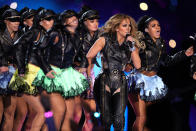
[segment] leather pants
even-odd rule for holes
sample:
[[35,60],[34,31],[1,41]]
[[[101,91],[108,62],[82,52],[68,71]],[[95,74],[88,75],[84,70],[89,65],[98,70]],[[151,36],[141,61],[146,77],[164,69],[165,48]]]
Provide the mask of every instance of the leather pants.
[[[111,76],[105,75],[107,74],[101,74],[97,80],[96,78],[95,85],[95,90],[99,91],[99,97],[95,97],[98,99],[96,99],[99,107],[101,111],[101,116],[102,122],[106,131],[108,130],[109,131],[112,124],[115,130],[116,131],[123,131],[124,127],[124,123],[125,119],[124,118],[124,114],[126,106],[128,95],[127,86],[127,82],[124,75],[120,76],[119,82],[121,84],[117,83],[117,86],[114,86],[114,82],[110,84],[107,81],[112,82],[112,79],[111,81],[109,80]],[[111,91],[106,90],[106,85],[109,86],[110,90]],[[120,87],[120,91],[118,92],[114,92],[117,91],[119,89]],[[112,87],[110,86],[111,84],[112,86]],[[96,92],[97,91],[93,92],[96,93]],[[98,83],[100,84],[97,84]],[[97,90],[98,89],[100,90]]]

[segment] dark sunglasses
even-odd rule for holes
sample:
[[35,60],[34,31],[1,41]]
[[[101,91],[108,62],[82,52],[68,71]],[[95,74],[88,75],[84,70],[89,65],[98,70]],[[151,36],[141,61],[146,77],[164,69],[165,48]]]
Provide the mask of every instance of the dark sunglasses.
[[25,20],[28,19],[30,19],[34,17],[33,13],[32,15],[29,16],[25,18]]
[[10,21],[11,22],[20,22],[20,18],[18,17],[14,18],[7,18],[6,20]]
[[47,17],[42,20],[50,21],[55,19],[55,17],[53,16],[49,16],[51,17]]

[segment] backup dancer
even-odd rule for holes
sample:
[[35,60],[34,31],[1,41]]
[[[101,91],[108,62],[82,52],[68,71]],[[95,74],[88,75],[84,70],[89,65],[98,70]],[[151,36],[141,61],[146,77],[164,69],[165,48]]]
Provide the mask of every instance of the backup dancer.
[[16,45],[14,43],[20,36],[21,35],[21,31],[19,30],[20,20],[20,16],[18,11],[13,9],[8,9],[2,14],[2,18],[4,23],[3,30],[1,27],[0,38],[0,106],[1,110],[0,121],[4,112],[4,121],[3,125],[2,130],[7,131],[11,131],[13,127],[14,116],[16,105],[16,97],[14,96],[15,92],[9,90],[8,85],[15,71],[15,67],[19,67],[18,68],[22,66],[22,62],[18,58],[21,57],[21,52],[19,51],[22,47],[20,44]]
[[136,115],[136,119],[133,125],[133,131],[143,131],[144,129],[145,124],[146,120],[146,110],[147,106],[158,100],[159,100],[166,96],[168,90],[165,84],[163,83],[162,78],[160,78],[157,74],[160,69],[161,66],[168,66],[174,64],[187,58],[187,56],[191,56],[193,53],[192,48],[190,48],[185,51],[183,51],[179,52],[172,57],[167,55],[166,52],[165,41],[161,38],[160,34],[161,32],[161,28],[159,23],[156,19],[152,17],[144,16],[139,20],[138,25],[138,30],[142,32],[144,36],[140,38],[139,42],[144,44],[145,48],[140,48],[139,53],[141,61],[141,68],[134,72],[136,74],[129,77],[134,81],[128,82],[131,84],[130,87],[129,101],[131,104],[133,108]]
[[[40,71],[37,76],[33,83],[33,85],[37,86],[41,86],[49,95],[51,103],[51,107],[54,114],[55,121],[57,129],[58,130],[72,130],[71,124],[73,108],[72,107],[74,101],[74,97],[81,94],[81,93],[89,87],[88,82],[84,76],[73,68],[73,63],[75,56],[78,52],[78,50],[80,46],[80,39],[76,33],[76,29],[78,25],[78,20],[76,16],[76,13],[73,11],[67,10],[69,11],[65,11],[60,14],[60,22],[61,26],[60,30],[55,30],[55,27],[51,32],[52,35],[53,33],[54,42],[50,44],[50,47],[48,51],[47,49],[47,55],[46,55],[49,65],[50,63],[51,71],[53,68],[54,72],[54,77],[55,78],[51,79],[45,76],[44,72]],[[58,102],[57,98],[59,98]],[[65,111],[65,107],[66,109],[66,113]],[[62,106],[59,108],[57,107]],[[61,115],[64,114],[66,115]]]
[[[86,55],[99,36],[100,32],[98,29],[99,23],[99,19],[100,17],[97,11],[96,10],[92,10],[82,11],[84,10],[80,11],[84,13],[81,14],[80,21],[80,31],[82,38],[81,42],[81,46],[80,55],[83,56],[84,56],[81,60],[79,68],[79,72],[83,73],[86,78],[87,76],[86,70],[88,66],[88,62],[86,58]],[[81,96],[81,103],[82,107],[84,110],[85,117],[85,121],[83,126],[83,130],[86,131],[90,130],[91,131],[93,128],[93,122],[91,117],[96,110],[96,105],[93,94],[93,85],[90,87],[92,88],[88,88]],[[93,84],[95,79],[94,72],[93,67],[94,69],[94,64],[98,64],[95,57],[93,60],[93,63],[91,73],[92,83]]]
[[[13,130],[17,131],[22,129],[23,124],[27,114],[28,114],[28,118],[26,123],[25,124],[25,130],[30,130],[31,128],[32,123],[35,113],[32,108],[31,105],[28,104],[23,97],[19,96],[15,98],[17,98],[16,107],[16,113],[14,121],[14,125]],[[27,32],[28,31],[32,28],[33,24],[33,20],[36,13],[35,10],[32,10],[28,8],[25,8],[20,11],[21,17],[21,26],[23,33]],[[25,50],[26,52],[28,43],[26,43],[23,48],[24,52]]]
[[[48,46],[48,45],[52,40],[49,39],[48,35],[50,35],[50,32],[49,32],[52,27],[54,23],[55,13],[51,10],[46,10],[42,9],[38,14],[37,19],[38,20],[34,22],[38,24],[24,34],[21,38],[17,40],[17,44],[23,45],[23,49],[19,51],[24,55],[20,57],[20,58],[24,65],[23,68],[18,68],[18,70],[14,75],[10,83],[10,89],[22,94],[26,101],[33,109],[36,113],[32,123],[31,131],[40,131],[42,128],[45,120],[44,113],[45,112],[44,108],[41,103],[40,99],[41,87],[36,87],[32,85],[32,83],[37,75],[38,71],[41,69],[45,72],[47,72],[46,76],[53,78],[52,72],[50,67],[47,63],[45,57],[45,53]],[[26,48],[28,50],[23,50]],[[46,129],[45,126],[44,129]]]

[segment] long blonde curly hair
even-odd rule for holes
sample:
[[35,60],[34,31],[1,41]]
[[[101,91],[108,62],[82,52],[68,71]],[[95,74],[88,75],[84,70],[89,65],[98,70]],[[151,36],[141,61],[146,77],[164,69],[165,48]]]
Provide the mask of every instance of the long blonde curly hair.
[[111,17],[110,18],[105,24],[102,28],[102,29],[104,33],[114,34],[116,32],[116,28],[118,28],[118,27],[123,20],[128,19],[130,20],[131,28],[131,30],[130,35],[134,37],[136,36],[137,26],[135,21],[131,16],[124,14],[116,14]]

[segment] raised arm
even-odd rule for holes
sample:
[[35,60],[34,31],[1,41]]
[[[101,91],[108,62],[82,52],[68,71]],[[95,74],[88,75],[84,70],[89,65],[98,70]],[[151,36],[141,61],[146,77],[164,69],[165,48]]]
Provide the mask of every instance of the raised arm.
[[105,44],[105,38],[104,37],[100,37],[94,44],[89,51],[86,56],[88,61],[87,73],[88,77],[89,77],[91,73],[89,72],[91,72],[92,60],[98,53],[99,52],[104,48]]

